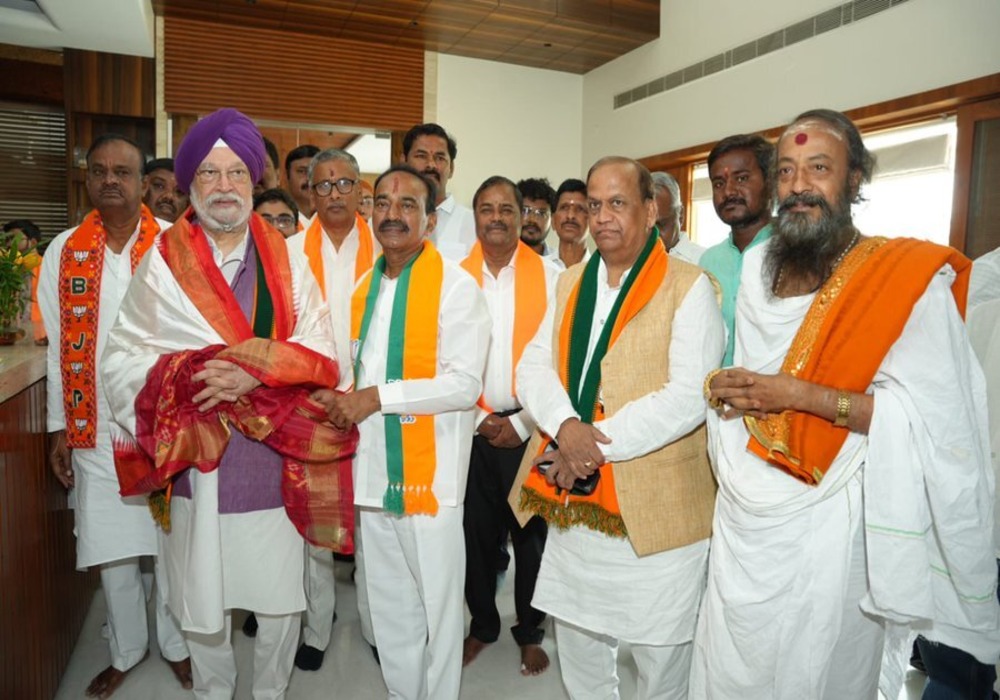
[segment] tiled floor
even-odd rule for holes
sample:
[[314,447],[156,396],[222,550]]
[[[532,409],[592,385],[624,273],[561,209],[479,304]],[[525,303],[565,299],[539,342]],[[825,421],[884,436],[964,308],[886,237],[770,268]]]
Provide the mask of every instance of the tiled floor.
[[[289,700],[344,698],[354,700],[383,700],[386,692],[379,670],[360,632],[354,587],[350,579],[351,564],[337,563],[338,618],[323,667],[317,672],[294,671],[288,695]],[[562,686],[550,627],[544,645],[552,660],[551,668],[539,677],[525,678],[519,674],[519,653],[513,641],[506,633],[463,672],[462,700],[560,700],[568,698]],[[100,634],[105,612],[102,592],[98,591],[55,700],[76,700],[84,697],[85,688],[94,675],[109,664],[107,643]],[[190,692],[181,690],[155,648],[155,634],[151,632],[152,651],[148,659],[134,669],[114,696],[116,700],[177,700],[192,698]],[[243,623],[243,612],[234,616],[234,637],[240,680],[235,697],[241,700],[250,698],[249,682],[251,671],[252,640],[247,639],[238,628]],[[626,646],[620,660],[621,694],[624,699],[635,695],[635,669]],[[507,626],[513,623],[513,568],[505,578],[499,596],[500,611]],[[918,700],[924,683],[924,676],[911,669],[899,700]]]

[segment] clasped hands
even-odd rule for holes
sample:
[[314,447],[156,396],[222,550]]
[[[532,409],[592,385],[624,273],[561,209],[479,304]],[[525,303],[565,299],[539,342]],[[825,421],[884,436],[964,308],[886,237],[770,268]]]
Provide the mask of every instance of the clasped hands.
[[341,393],[328,388],[315,391],[310,395],[311,399],[323,405],[327,412],[329,421],[340,430],[347,430],[353,425],[362,422],[371,415],[381,410],[381,405],[377,387],[373,386],[347,393]]
[[807,384],[786,373],[772,374],[761,374],[738,367],[731,367],[717,371],[706,385],[706,398],[711,406],[721,412],[723,418],[727,419],[747,414],[758,419],[764,419],[769,414],[776,414],[794,408],[801,403],[802,394]]
[[212,359],[205,362],[204,369],[192,375],[192,380],[205,382],[205,387],[192,398],[193,402],[198,405],[199,411],[205,412],[222,402],[234,402],[247,393],[260,386],[262,382],[235,363],[225,360]]
[[545,473],[546,482],[566,490],[571,489],[577,479],[586,479],[606,461],[599,444],[610,444],[611,440],[598,429],[575,418],[570,418],[563,422],[555,438],[558,449],[542,453],[533,460],[533,465],[551,462]]

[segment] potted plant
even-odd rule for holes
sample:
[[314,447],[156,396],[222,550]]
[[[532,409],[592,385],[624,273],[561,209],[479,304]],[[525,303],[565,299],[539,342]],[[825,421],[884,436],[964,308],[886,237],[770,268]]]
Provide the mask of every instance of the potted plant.
[[24,334],[20,326],[26,306],[30,299],[30,287],[28,283],[32,270],[41,263],[41,258],[34,249],[26,249],[28,239],[20,232],[16,232],[12,238],[0,245],[0,345],[11,345]]

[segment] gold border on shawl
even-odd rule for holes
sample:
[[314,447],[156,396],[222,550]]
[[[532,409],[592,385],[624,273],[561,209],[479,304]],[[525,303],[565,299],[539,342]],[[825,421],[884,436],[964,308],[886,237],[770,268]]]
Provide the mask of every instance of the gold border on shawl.
[[[861,240],[848,254],[817,293],[794,339],[782,365],[781,372],[797,378],[808,363],[829,314],[835,303],[854,276],[887,241],[886,237],[873,237]],[[742,418],[749,432],[768,452],[769,457],[778,453],[799,467],[801,461],[790,454],[791,426],[796,412],[788,410],[776,415],[770,415],[763,420],[746,415]],[[817,484],[822,478],[822,474],[817,472],[814,476]]]

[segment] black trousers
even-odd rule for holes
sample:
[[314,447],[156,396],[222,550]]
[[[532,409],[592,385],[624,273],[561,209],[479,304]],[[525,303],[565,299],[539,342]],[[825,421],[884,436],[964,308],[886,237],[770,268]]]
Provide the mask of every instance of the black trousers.
[[505,526],[510,531],[515,563],[515,603],[517,623],[511,630],[517,645],[540,644],[545,634],[540,627],[546,615],[530,606],[541,559],[547,530],[546,522],[536,515],[521,529],[507,502],[526,444],[513,448],[495,448],[477,434],[473,440],[464,514],[464,523],[467,563],[466,567],[465,596],[472,618],[470,634],[481,642],[491,643],[498,639],[500,631],[500,618],[495,601],[497,582],[496,552],[501,530]]

